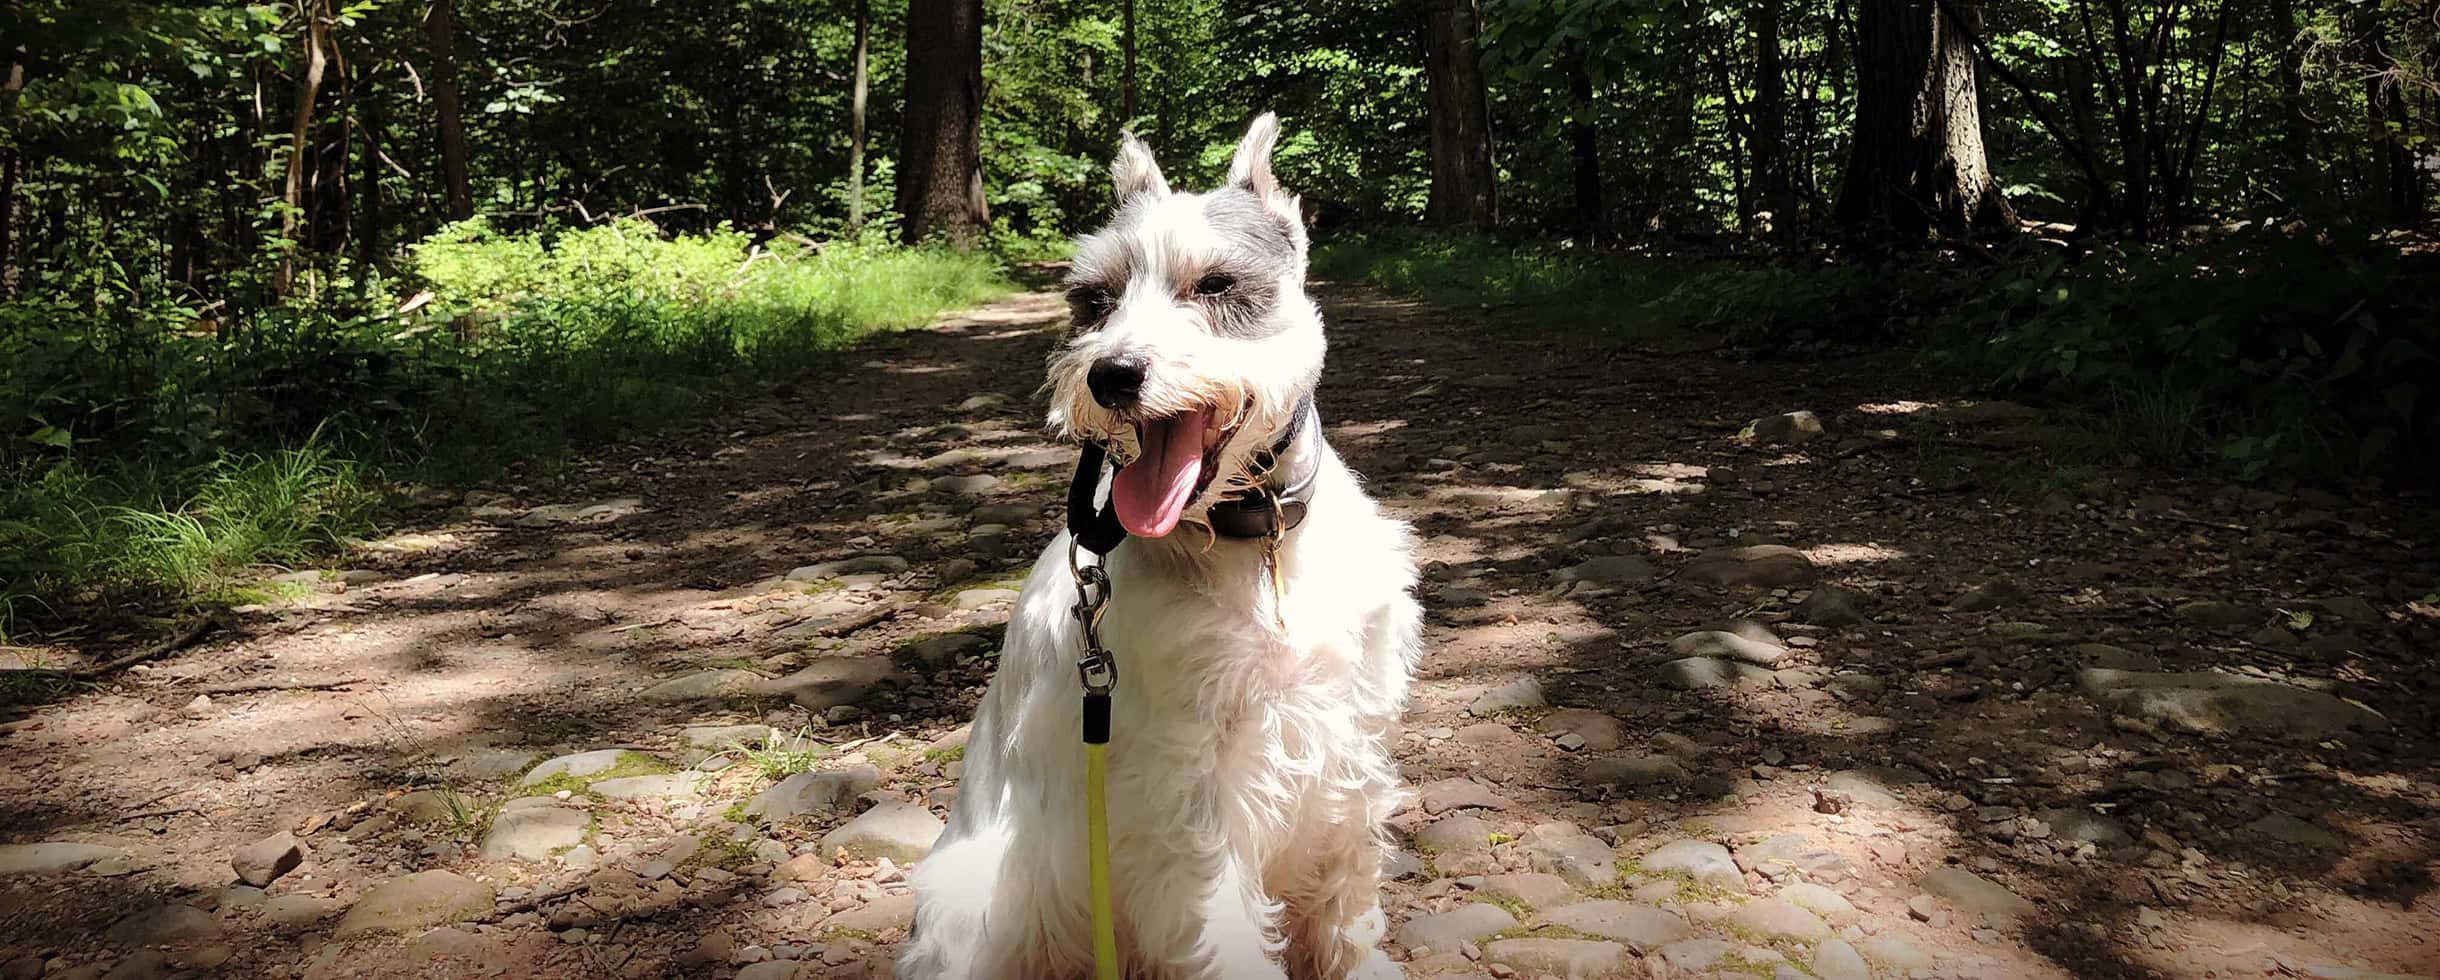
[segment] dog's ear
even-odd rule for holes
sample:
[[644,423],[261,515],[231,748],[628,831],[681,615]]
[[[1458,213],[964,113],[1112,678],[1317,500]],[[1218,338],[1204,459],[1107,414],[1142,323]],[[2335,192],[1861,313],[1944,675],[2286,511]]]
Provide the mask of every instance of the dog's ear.
[[1262,198],[1269,199],[1278,195],[1279,189],[1271,169],[1271,157],[1280,131],[1276,113],[1266,112],[1254,120],[1234,152],[1227,181],[1230,186],[1243,188]]
[[1117,202],[1122,206],[1139,196],[1147,194],[1164,197],[1170,193],[1170,189],[1149,147],[1129,131],[1123,134],[1120,149],[1111,166]]

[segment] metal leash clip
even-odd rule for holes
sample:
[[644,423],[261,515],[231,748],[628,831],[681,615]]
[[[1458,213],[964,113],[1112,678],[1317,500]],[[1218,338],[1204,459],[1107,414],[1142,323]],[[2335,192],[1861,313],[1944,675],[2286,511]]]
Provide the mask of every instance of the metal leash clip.
[[1085,564],[1080,561],[1077,547],[1071,541],[1070,564],[1078,593],[1078,603],[1071,609],[1083,632],[1084,651],[1077,661],[1080,680],[1088,694],[1106,696],[1114,689],[1118,670],[1115,660],[1099,640],[1098,627],[1111,595],[1111,581],[1101,564]]

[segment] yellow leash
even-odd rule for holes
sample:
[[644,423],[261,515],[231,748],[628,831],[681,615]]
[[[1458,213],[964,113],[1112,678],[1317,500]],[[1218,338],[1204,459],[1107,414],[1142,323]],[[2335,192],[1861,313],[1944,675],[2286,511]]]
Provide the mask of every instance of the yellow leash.
[[1083,565],[1072,542],[1069,559],[1079,592],[1079,602],[1073,611],[1083,631],[1084,653],[1076,662],[1084,691],[1082,710],[1082,737],[1086,766],[1088,869],[1096,980],[1122,980],[1122,971],[1117,948],[1110,867],[1106,787],[1106,759],[1111,727],[1111,696],[1118,675],[1115,660],[1099,641],[1098,624],[1110,594],[1110,581],[1101,564]]
[[1117,950],[1111,885],[1105,785],[1107,744],[1088,742],[1084,746],[1086,762],[1090,891],[1095,964],[1097,980],[1122,980]]

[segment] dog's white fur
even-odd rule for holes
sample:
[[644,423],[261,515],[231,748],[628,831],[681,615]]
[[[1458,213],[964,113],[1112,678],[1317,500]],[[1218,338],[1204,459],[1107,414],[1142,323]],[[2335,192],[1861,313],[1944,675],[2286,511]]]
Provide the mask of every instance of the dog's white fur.
[[[1383,821],[1405,796],[1389,750],[1419,647],[1409,530],[1381,512],[1314,426],[1306,426],[1280,467],[1318,466],[1307,518],[1278,547],[1285,599],[1275,605],[1260,542],[1217,538],[1193,524],[1160,539],[1131,538],[1107,559],[1115,590],[1100,632],[1120,665],[1107,777],[1113,884],[1121,954],[1131,978],[1396,978],[1402,971],[1377,947],[1387,926],[1378,902]],[[1077,627],[1066,534],[1039,557],[1014,608],[999,667],[972,726],[961,787],[947,830],[916,872],[917,920],[897,973],[912,980],[1082,978],[1092,974]],[[1248,133],[1233,163],[1229,187],[1250,190],[1294,229],[1293,272],[1283,272],[1263,337],[1221,337],[1177,288],[1233,244],[1205,219],[1200,195],[1171,193],[1149,152],[1130,137],[1113,167],[1121,198],[1142,214],[1079,244],[1078,278],[1125,268],[1125,294],[1101,330],[1079,331],[1051,360],[1054,426],[1089,439],[1121,435],[1129,426],[1090,398],[1082,378],[1096,357],[1125,348],[1153,358],[1142,401],[1151,417],[1207,406],[1244,414],[1210,489],[1188,509],[1193,518],[1244,479],[1253,454],[1286,428],[1321,371],[1321,318],[1301,288],[1305,242],[1293,200],[1272,182],[1268,159],[1277,123],[1267,114]]]

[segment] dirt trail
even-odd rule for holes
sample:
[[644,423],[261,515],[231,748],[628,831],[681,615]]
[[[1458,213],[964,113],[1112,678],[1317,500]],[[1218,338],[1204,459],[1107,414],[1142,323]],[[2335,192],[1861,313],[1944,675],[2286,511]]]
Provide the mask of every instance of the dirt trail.
[[[2128,469],[2039,476],[2040,412],[1954,401],[1882,359],[1805,364],[1668,356],[1325,286],[1334,344],[1322,405],[1330,437],[1425,541],[1428,654],[1399,755],[1422,800],[1395,822],[1412,855],[1386,901],[1412,975],[2360,977],[2440,972],[2440,796],[2428,660],[2440,633],[2440,571],[2400,524],[2429,501],[2360,501],[2228,487]],[[0,978],[212,976],[819,977],[879,975],[907,916],[903,870],[952,796],[959,732],[984,682],[1013,579],[1053,531],[1070,453],[1042,439],[1033,394],[1061,303],[1032,293],[929,329],[878,338],[841,364],[689,435],[599,451],[546,488],[505,486],[438,508],[191,649],[0,726]],[[1742,440],[1745,422],[1805,408],[1821,423],[1783,419]]]

